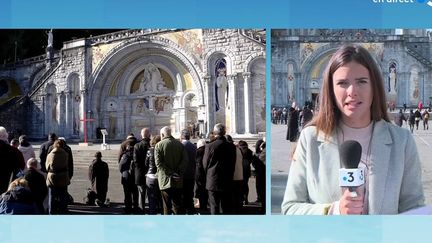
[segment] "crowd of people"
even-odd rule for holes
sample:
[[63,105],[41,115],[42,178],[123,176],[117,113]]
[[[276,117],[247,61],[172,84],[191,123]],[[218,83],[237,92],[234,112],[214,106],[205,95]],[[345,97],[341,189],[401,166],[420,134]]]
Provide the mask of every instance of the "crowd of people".
[[[398,113],[394,115],[394,123],[400,127],[403,126],[403,122],[406,121],[407,125],[409,125],[409,127],[412,134],[414,131],[414,127],[415,127],[417,131],[419,126],[421,120],[422,121],[424,130],[428,130],[429,127],[428,124],[429,119],[430,115],[430,109],[423,109],[419,107],[417,107],[417,108],[414,112],[413,109],[410,109],[408,114],[405,114],[405,113],[401,108]],[[405,107],[404,110],[406,109]]]
[[[142,141],[138,140],[133,134],[129,134],[126,140],[122,143],[118,157],[119,169],[122,175],[121,183],[123,184],[125,212],[127,214],[245,214],[244,206],[248,204],[248,181],[251,175],[251,165],[255,168],[256,176],[257,199],[261,204],[261,212],[265,213],[265,140],[259,140],[256,145],[257,149],[254,154],[248,147],[247,142],[241,140],[235,145],[231,136],[227,135],[224,124],[216,124],[208,141],[201,139],[195,144],[190,141],[191,133],[189,129],[182,130],[180,139],[176,139],[172,136],[170,127],[162,127],[159,135],[151,136],[150,128],[143,128],[141,132]],[[148,210],[145,205],[146,197],[148,202]]]
[[[199,139],[196,144],[190,141],[192,135],[190,129],[183,129],[179,139],[173,138],[170,127],[163,127],[158,135],[153,135],[149,128],[142,128],[140,141],[131,133],[121,144],[117,160],[124,197],[124,214],[246,214],[245,206],[249,204],[249,190],[248,183],[252,173],[252,166],[255,170],[257,198],[260,213],[265,213],[265,139],[257,140],[255,152],[251,151],[246,141],[240,140],[236,145],[230,135],[227,135],[224,124],[216,124],[208,139]],[[0,172],[0,214],[69,214],[68,205],[74,202],[68,191],[74,171],[72,150],[63,137],[58,137],[53,133],[49,134],[47,141],[40,145],[38,160],[32,146],[25,135],[20,136],[17,143],[13,139],[9,142],[9,135],[4,127],[0,127],[0,154],[2,154],[3,168]],[[96,151],[94,160],[89,164],[88,177],[91,184],[84,199],[86,204],[102,207],[111,206],[107,197],[109,173],[109,164],[102,160],[102,152]]]
[[301,110],[294,101],[291,106],[288,110],[285,106],[282,110],[282,108],[272,108],[272,120],[273,124],[278,124],[287,125],[287,129],[286,140],[293,142],[297,141],[299,135],[304,126],[313,118],[314,111],[311,107],[311,102],[307,101]]
[[17,144],[14,138],[8,143],[9,134],[4,127],[0,127],[0,151],[3,168],[0,173],[0,214],[64,214],[68,213],[67,205],[70,203],[71,197],[68,192],[67,188],[73,175],[73,160],[72,151],[66,143],[65,139],[61,137],[59,138],[54,134],[49,134],[49,140],[41,145],[39,155],[40,163],[36,158],[34,149],[24,134],[20,136]]

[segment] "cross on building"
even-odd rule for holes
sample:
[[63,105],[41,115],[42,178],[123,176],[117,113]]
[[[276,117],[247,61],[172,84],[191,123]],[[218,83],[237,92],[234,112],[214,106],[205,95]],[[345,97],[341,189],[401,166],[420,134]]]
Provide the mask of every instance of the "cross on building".
[[87,122],[93,122],[97,120],[90,118],[91,119],[87,119],[85,113],[83,114],[84,118],[79,120],[79,121],[83,122],[84,128],[84,143],[87,143]]

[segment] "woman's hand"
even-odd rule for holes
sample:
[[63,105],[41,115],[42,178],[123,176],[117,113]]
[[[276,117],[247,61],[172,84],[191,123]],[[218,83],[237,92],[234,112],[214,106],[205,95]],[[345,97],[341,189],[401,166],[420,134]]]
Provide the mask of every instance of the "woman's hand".
[[364,194],[364,188],[363,186],[355,188],[355,192],[357,193],[357,197],[352,197],[352,192],[350,192],[348,188],[344,188],[343,190],[344,190],[342,197],[340,198],[339,209],[341,215],[348,215],[346,214],[358,215],[362,214],[363,210]]

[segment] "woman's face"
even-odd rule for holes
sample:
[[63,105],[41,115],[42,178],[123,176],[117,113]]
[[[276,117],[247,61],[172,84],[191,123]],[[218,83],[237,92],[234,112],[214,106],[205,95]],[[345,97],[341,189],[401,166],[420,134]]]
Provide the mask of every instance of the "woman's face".
[[373,96],[372,91],[372,87],[369,72],[367,68],[356,62],[352,61],[338,68],[333,74],[333,88],[335,95],[336,104],[342,114],[342,121],[347,125],[354,128],[360,128],[365,127],[370,124],[371,118],[371,110],[370,112]]

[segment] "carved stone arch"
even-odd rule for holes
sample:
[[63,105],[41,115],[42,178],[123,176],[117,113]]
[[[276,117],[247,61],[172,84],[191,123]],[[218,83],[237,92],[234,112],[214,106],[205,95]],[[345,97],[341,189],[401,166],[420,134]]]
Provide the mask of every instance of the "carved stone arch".
[[[297,95],[297,102],[303,102],[314,97],[309,97],[316,88],[312,89],[312,83],[308,83],[312,80],[312,72],[315,67],[321,62],[328,61],[324,60],[332,56],[340,47],[340,43],[329,43],[331,44],[321,46],[308,56],[301,66],[299,72],[302,73],[300,80],[299,79],[297,83],[298,85],[296,89]],[[320,77],[324,78],[323,77],[323,73],[328,63],[322,63],[322,65]],[[313,85],[319,88],[322,83],[321,80],[317,80],[317,85]]]
[[395,63],[398,68],[400,66],[397,60],[393,58],[391,59],[387,62],[387,66],[389,66],[394,63],[394,65]]
[[331,44],[321,46],[318,48],[306,58],[304,62],[301,67],[301,72],[303,73],[306,71],[310,70],[316,62],[316,61],[320,59],[324,56],[331,54],[334,54],[339,47],[340,47],[340,43],[329,43]]
[[[303,74],[299,86],[306,88],[300,93],[301,97],[300,100],[305,100],[307,93],[309,89],[308,83],[311,79],[311,72],[314,67],[318,62],[324,58],[330,57],[341,47],[341,43],[332,43],[325,45],[321,46],[314,51],[313,53],[308,56],[302,65],[300,72]],[[377,65],[381,64],[373,54],[372,57]],[[327,67],[327,63],[324,63],[323,70]]]
[[283,72],[286,73],[287,73],[287,68],[288,64],[293,64],[294,71],[297,73],[300,71],[300,68],[298,64],[294,59],[290,58],[285,60],[284,59]]
[[419,100],[420,101],[425,97],[421,97],[423,96],[422,88],[423,90],[422,84],[423,80],[421,80],[425,77],[422,75],[424,71],[421,65],[415,64],[413,64],[409,66],[408,73],[408,95],[411,105],[417,105]]
[[[73,72],[69,74],[66,80],[67,80],[66,90],[71,91],[72,91],[76,88],[79,88],[76,90],[80,90],[80,78],[78,73],[74,72]],[[76,83],[77,80],[78,82],[78,87],[75,87]]]
[[227,75],[232,75],[236,71],[232,69],[234,69],[234,64],[235,56],[231,51],[224,48],[216,47],[218,48],[216,48],[210,52],[206,53],[205,57],[204,58],[204,62],[203,69],[204,69],[203,73],[210,76],[213,76],[213,72],[214,66],[213,62],[218,59],[220,58],[224,58],[226,60],[227,64]]
[[159,43],[165,51],[169,52],[179,59],[183,65],[185,65],[186,69],[190,74],[195,85],[195,86],[200,92],[197,94],[200,101],[204,102],[204,88],[203,83],[200,77],[199,73],[201,73],[200,66],[195,62],[193,57],[187,53],[188,52],[178,45],[170,40],[157,36],[151,36],[151,40],[156,43]]
[[259,53],[255,53],[247,57],[246,61],[245,59],[243,70],[247,70],[245,71],[249,72],[251,71],[251,67],[255,61],[259,60],[260,59],[264,59],[264,61],[266,60],[265,53],[257,52]]
[[[119,59],[119,53],[121,53],[125,50],[135,47],[135,49],[155,48],[163,50],[180,60],[180,63],[183,63],[188,71],[191,75],[197,87],[199,87],[202,91],[202,83],[199,74],[203,70],[199,70],[199,66],[192,62],[194,59],[181,47],[175,43],[168,39],[157,36],[147,37],[149,36],[141,36],[124,41],[112,49],[106,54],[103,56],[102,60],[93,73],[91,79],[93,83],[92,87],[98,76],[100,75],[103,68],[106,67],[106,64],[119,62],[111,59],[115,58]],[[121,58],[124,55],[120,55]]]
[[52,82],[46,84],[44,91],[45,91],[46,101],[44,109],[45,117],[44,116],[45,128],[45,133],[50,132],[56,132],[57,134],[58,124],[59,126],[57,117],[58,119],[57,112],[58,114],[57,103],[58,103],[57,94],[58,93],[56,84]]
[[[147,55],[152,52],[169,56],[179,61],[192,77],[192,79],[198,91],[198,99],[203,102],[203,86],[197,70],[191,62],[192,58],[188,59],[188,55],[182,50],[173,48],[178,46],[172,43],[171,41],[161,38],[149,38],[145,40],[138,38],[133,38],[132,40],[126,41],[114,48],[104,57],[102,62],[97,67],[90,79],[89,88],[89,96],[90,102],[94,107],[101,103],[100,100],[101,93],[96,93],[95,90],[101,90],[105,87],[110,87],[114,81],[112,77],[110,80],[110,74],[112,75],[119,72],[121,64],[138,57]],[[106,80],[112,83],[105,83]]]
[[0,105],[5,103],[11,99],[15,97],[20,96],[23,94],[21,86],[18,83],[15,78],[16,77],[4,76],[0,76]]
[[188,91],[184,93],[181,98],[181,102],[180,107],[185,107],[187,97],[191,95],[197,96],[195,92],[193,91]]
[[55,83],[51,82],[50,82],[48,83],[47,83],[44,90],[45,90],[45,94],[57,94],[58,90],[57,92],[57,85]]
[[242,89],[243,93],[244,101],[244,118],[245,116],[244,125],[244,132],[253,134],[265,131],[265,110],[266,82],[266,61],[264,55],[252,55],[247,59],[246,68],[247,73],[243,77],[245,82]]

